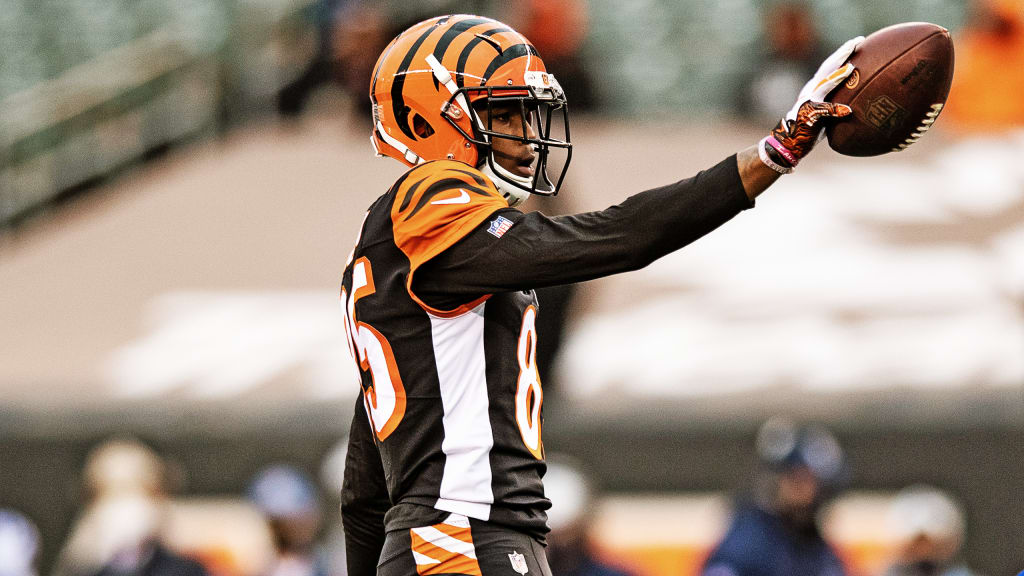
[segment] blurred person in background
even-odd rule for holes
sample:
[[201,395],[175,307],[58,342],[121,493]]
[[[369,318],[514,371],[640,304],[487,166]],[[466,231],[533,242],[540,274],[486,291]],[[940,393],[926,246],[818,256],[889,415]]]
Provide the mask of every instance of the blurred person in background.
[[249,498],[266,517],[274,539],[277,556],[267,576],[329,576],[328,563],[317,544],[322,514],[316,487],[306,475],[292,466],[284,465],[274,465],[258,472],[251,482],[248,491]]
[[596,493],[592,483],[579,466],[567,459],[549,456],[548,467],[545,476],[545,496],[553,503],[548,512],[548,524],[551,531],[548,535],[547,555],[552,574],[560,576],[630,576],[626,572],[605,562],[596,554],[592,544],[590,531],[593,518]]
[[397,31],[386,10],[380,3],[361,0],[338,0],[331,12],[329,28],[325,33],[329,37],[327,47],[331,78],[335,79],[350,99],[350,109],[354,119],[362,121],[370,104],[365,85],[365,78],[370,75],[377,56]]
[[767,43],[767,52],[763,60],[756,65],[752,73],[743,83],[746,88],[740,92],[741,98],[737,104],[739,114],[757,122],[769,122],[784,114],[808,77],[812,75],[826,54],[823,50],[813,12],[813,8],[803,1],[786,0],[771,3],[766,9],[764,31]]
[[845,476],[844,456],[839,444],[827,430],[822,427],[799,425],[785,418],[772,418],[759,429],[756,443],[759,465],[756,474],[752,499],[738,504],[727,533],[708,558],[702,572],[703,576],[842,576],[845,571],[833,547],[824,540],[817,523],[817,514],[823,503],[837,492]]
[[572,107],[574,112],[591,110],[596,103],[591,79],[585,59],[581,57],[582,46],[587,36],[589,23],[587,4],[582,0],[527,0],[513,3],[501,3],[499,19],[505,22],[528,38],[543,56],[547,69],[558,78],[559,83],[567,94],[572,94]]
[[481,8],[481,0],[435,0],[417,3],[373,0],[320,0],[329,5],[329,25],[324,34],[327,39],[330,74],[348,97],[353,120],[363,123],[367,118],[366,111],[370,109],[371,103],[366,84],[366,78],[370,76],[378,57],[392,38],[410,25],[432,14],[447,11],[453,12]]
[[849,40],[821,64],[782,120],[763,139],[690,178],[639,193],[603,211],[555,217],[516,209],[531,195],[556,195],[570,163],[568,97],[527,38],[499,21],[462,14],[435,17],[411,27],[389,43],[368,79],[374,126],[370,139],[375,151],[403,163],[410,169],[369,207],[343,273],[341,296],[347,344],[358,368],[362,392],[353,409],[342,499],[349,576],[459,573],[489,576],[507,572],[550,574],[544,546],[550,502],[544,495],[545,448],[541,438],[543,393],[536,363],[537,288],[587,280],[641,268],[705,235],[752,206],[755,198],[812,151],[827,121],[851,114],[850,107],[823,101],[824,96],[854,71],[846,60],[864,38]]
[[885,576],[972,576],[976,575],[957,556],[964,542],[965,530],[964,514],[960,506],[946,493],[933,487],[920,485],[903,489],[892,502],[888,520],[898,540],[897,558],[885,573]]
[[962,32],[956,43],[956,66],[950,96],[943,114],[949,126],[964,132],[1001,132],[1011,128],[1024,126],[1024,58],[1024,0],[973,0],[969,24]]
[[351,0],[318,0],[311,9],[311,19],[317,35],[317,47],[316,54],[304,72],[280,91],[278,95],[278,111],[285,116],[295,116],[303,111],[312,92],[324,84],[332,80],[334,75],[332,53],[332,47],[334,35],[334,27],[338,14]]
[[38,529],[28,518],[15,510],[0,508],[0,576],[37,576],[35,564],[40,544]]
[[164,463],[150,448],[135,440],[119,440],[107,441],[91,452],[86,461],[85,472],[88,500],[63,549],[54,574],[60,576],[205,576],[207,572],[201,564],[181,556],[167,548],[162,541],[161,533],[166,504]]

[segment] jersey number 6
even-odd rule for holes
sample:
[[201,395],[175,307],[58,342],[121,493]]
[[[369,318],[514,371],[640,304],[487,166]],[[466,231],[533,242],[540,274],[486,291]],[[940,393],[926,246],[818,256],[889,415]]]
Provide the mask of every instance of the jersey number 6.
[[372,380],[372,387],[363,387],[364,403],[378,440],[383,441],[393,432],[403,418],[406,405],[405,391],[390,344],[385,337],[368,324],[358,321],[355,315],[355,305],[358,300],[375,292],[370,262],[365,258],[359,258],[352,267],[352,293],[349,298],[343,287],[341,295],[346,331],[349,336],[350,351],[363,373],[369,370]]

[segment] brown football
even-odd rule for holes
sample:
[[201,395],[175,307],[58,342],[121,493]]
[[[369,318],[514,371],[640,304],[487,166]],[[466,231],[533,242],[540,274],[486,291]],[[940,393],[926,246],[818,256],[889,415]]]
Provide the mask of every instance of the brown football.
[[906,149],[931,128],[945,104],[952,80],[954,61],[953,46],[948,30],[935,24],[915,22],[890,26],[868,36],[849,59],[856,69],[846,82],[835,89],[828,97],[830,101],[849,105],[853,111],[852,115],[835,122],[826,129],[830,146],[839,153],[851,156],[873,156]]

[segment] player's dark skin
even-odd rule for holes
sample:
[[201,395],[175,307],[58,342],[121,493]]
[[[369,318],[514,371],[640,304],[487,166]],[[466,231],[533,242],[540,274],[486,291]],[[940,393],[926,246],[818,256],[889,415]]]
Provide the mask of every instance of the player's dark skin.
[[[533,163],[536,158],[536,153],[529,143],[501,138],[494,138],[491,147],[495,161],[503,168],[518,176],[532,177],[534,172]],[[490,117],[486,106],[480,107],[479,112],[483,125],[487,126],[490,121],[490,129],[499,133],[532,139],[536,138],[536,133],[531,122],[525,122],[526,134],[523,133],[523,115],[521,107],[517,104],[509,104],[495,103],[490,107]]]
[[[780,175],[765,165],[759,158],[756,144],[737,153],[737,161],[740,177],[747,195],[751,201],[778,179]],[[491,145],[495,160],[500,166],[519,176],[533,177],[533,169],[530,165],[536,154],[528,143],[504,138],[494,138]],[[535,138],[536,134],[530,122],[526,122],[526,135],[523,134],[523,122],[522,111],[518,104],[496,104],[491,106],[489,120],[487,108],[483,106],[478,112],[484,125],[488,125],[488,120],[493,131],[519,137]]]

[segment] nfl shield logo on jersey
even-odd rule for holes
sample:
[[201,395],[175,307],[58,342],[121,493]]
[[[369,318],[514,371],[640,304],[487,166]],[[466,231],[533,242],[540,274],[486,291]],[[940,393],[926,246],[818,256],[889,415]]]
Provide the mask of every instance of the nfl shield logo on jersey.
[[528,568],[525,556],[522,554],[514,551],[513,553],[507,554],[510,560],[513,568],[518,574],[524,575],[528,572]]
[[511,228],[514,222],[499,215],[497,218],[491,221],[488,230],[488,232],[496,237],[501,238],[506,231]]

